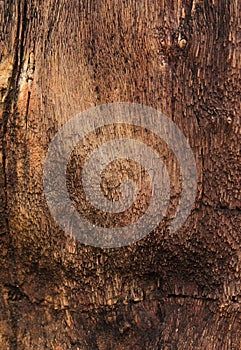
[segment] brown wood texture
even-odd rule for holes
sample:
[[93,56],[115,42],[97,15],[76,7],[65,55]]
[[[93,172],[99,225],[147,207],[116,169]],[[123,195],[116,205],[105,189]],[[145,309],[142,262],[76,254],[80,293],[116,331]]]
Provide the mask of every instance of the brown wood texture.
[[[240,159],[241,127],[240,120],[241,54],[241,4],[239,0],[106,0],[102,1],[80,0],[22,0],[16,1],[2,0],[1,4],[1,59],[0,78],[1,100],[1,170],[0,301],[0,349],[9,350],[50,349],[56,350],[101,349],[228,350],[241,350],[241,283],[240,279],[241,257],[240,245],[241,223]],[[110,250],[86,246],[64,234],[51,217],[43,192],[43,165],[49,144],[61,126],[78,113],[96,105],[120,101],[143,103],[159,110],[173,120],[185,134],[195,155],[199,171],[198,195],[192,212],[182,229],[172,235],[166,228],[165,222],[143,240],[129,246]],[[178,184],[174,183],[174,197],[178,195]]]

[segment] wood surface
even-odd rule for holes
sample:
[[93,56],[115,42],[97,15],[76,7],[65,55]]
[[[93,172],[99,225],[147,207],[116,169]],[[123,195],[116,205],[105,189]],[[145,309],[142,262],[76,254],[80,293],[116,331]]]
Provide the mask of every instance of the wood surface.
[[[239,0],[95,0],[28,0],[2,0],[1,4],[1,64],[0,68],[1,122],[0,182],[1,186],[0,285],[0,349],[9,350],[49,349],[54,350],[160,349],[169,350],[241,350],[241,249],[241,161],[240,157],[241,131],[240,113],[241,65],[241,4]],[[84,245],[64,233],[51,217],[43,192],[43,166],[49,144],[61,126],[78,113],[96,105],[122,101],[142,103],[161,111],[177,124],[191,145],[198,166],[198,194],[191,214],[181,229],[172,235],[167,228],[167,220],[143,240],[119,249],[102,249]],[[178,196],[178,179],[173,176],[173,207]],[[76,183],[70,172],[69,180],[73,196]],[[77,166],[72,159],[70,166],[73,173]],[[96,143],[94,133],[89,140],[92,145]]]

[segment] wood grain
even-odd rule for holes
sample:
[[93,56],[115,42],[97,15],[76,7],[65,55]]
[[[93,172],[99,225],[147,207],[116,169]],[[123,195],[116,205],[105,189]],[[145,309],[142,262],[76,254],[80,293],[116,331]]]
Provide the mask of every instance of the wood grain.
[[[3,0],[1,4],[2,45],[0,77],[1,105],[1,164],[0,181],[1,187],[0,284],[0,348],[8,350],[49,349],[57,350],[82,349],[155,349],[236,350],[241,349],[240,287],[241,179],[240,145],[241,141],[240,109],[240,20],[241,10],[239,0],[161,0],[131,0],[77,1]],[[181,230],[171,235],[163,222],[154,232],[135,244],[114,251],[85,246],[66,235],[57,226],[50,214],[43,193],[43,165],[49,144],[61,126],[78,113],[96,105],[118,101],[143,103],[159,110],[173,120],[184,133],[194,152],[199,172],[198,195],[192,213]],[[178,195],[178,185],[173,178],[174,197]]]

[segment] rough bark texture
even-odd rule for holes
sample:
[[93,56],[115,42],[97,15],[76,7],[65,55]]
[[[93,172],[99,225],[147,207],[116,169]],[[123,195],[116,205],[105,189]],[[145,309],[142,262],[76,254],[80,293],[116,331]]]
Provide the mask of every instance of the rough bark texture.
[[[1,3],[1,35],[2,43],[0,80],[1,96],[1,208],[0,335],[0,349],[8,350],[49,349],[57,350],[78,349],[154,349],[241,350],[241,292],[240,270],[241,266],[240,235],[241,231],[240,152],[241,135],[240,114],[241,59],[240,30],[241,5],[239,0],[106,0],[102,1],[54,0],[5,0]],[[163,222],[152,234],[135,244],[115,250],[100,249],[83,245],[63,233],[51,217],[43,195],[42,172],[48,145],[59,128],[70,118],[89,107],[115,101],[126,101],[143,103],[161,111],[176,122],[191,144],[199,169],[199,193],[192,213],[181,230],[171,235]]]

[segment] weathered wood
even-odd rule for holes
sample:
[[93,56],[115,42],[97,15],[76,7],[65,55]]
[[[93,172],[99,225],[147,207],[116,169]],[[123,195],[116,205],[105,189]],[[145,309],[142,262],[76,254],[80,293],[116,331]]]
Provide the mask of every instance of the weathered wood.
[[[241,6],[239,0],[217,0],[159,1],[155,0],[127,1],[114,0],[96,1],[7,0],[1,1],[2,45],[0,77],[1,103],[1,188],[0,283],[0,348],[8,350],[49,349],[59,350],[76,349],[228,349],[237,350],[241,348],[240,235],[241,231],[240,150],[241,132],[240,109],[240,24]],[[78,113],[96,105],[118,101],[143,103],[161,111],[175,122],[185,134],[195,155],[199,171],[198,196],[192,213],[181,230],[171,235],[163,222],[154,232],[135,244],[114,250],[103,249],[86,246],[64,234],[51,217],[43,192],[43,165],[50,141],[65,122]],[[173,177],[173,207],[178,194],[178,179]],[[96,142],[94,133],[90,138],[90,143]],[[72,171],[77,167],[72,160]]]

